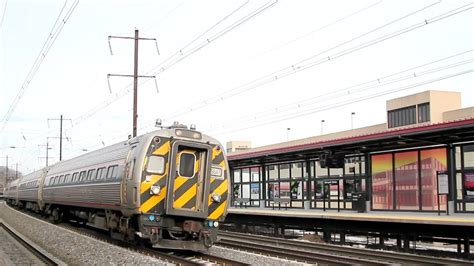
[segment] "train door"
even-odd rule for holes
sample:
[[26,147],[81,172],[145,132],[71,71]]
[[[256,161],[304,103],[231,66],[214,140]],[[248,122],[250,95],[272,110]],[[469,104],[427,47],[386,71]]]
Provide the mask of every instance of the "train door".
[[43,196],[45,181],[46,177],[49,169],[45,168],[47,169],[44,169],[42,174],[41,174],[39,179],[38,182],[38,205],[41,211],[42,209],[43,211],[44,203],[44,194]]
[[[134,153],[135,149],[135,146],[132,146],[128,154],[123,172],[123,176],[121,186],[121,193],[122,191],[121,202],[122,208],[127,209],[132,209],[136,208],[137,202],[138,185],[135,177],[133,178],[135,169],[136,157]],[[100,176],[102,171],[106,169],[99,169],[97,175]]]
[[169,214],[204,218],[207,217],[208,207],[208,199],[210,183],[210,169],[209,165],[210,161],[211,151],[208,145],[196,143],[191,143],[183,141],[177,141],[173,144],[172,153],[172,163],[170,175],[168,197],[167,208],[167,213]]

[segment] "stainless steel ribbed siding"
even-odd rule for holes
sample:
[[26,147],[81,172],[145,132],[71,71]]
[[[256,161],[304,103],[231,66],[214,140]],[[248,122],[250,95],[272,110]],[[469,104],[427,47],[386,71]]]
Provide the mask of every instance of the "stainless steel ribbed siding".
[[32,188],[28,189],[20,189],[18,192],[18,200],[24,201],[37,202],[38,198],[38,188]]
[[[126,142],[122,142],[66,161],[60,162],[52,166],[47,175],[43,192],[43,199],[46,204],[56,204],[83,207],[94,208],[120,209],[120,182],[122,178],[122,169],[129,151],[130,147]],[[61,184],[53,186],[49,186],[50,179],[55,176],[69,174],[73,174],[74,172],[87,171],[91,169],[97,169],[98,166],[109,166],[113,164],[119,164],[119,170],[117,178],[110,180],[96,180],[92,182],[85,182],[69,184]]]
[[70,185],[50,187],[45,187],[44,192],[44,201],[48,203],[82,207],[97,208],[120,209],[120,182],[107,182],[105,183],[84,184],[76,185]]
[[[25,201],[37,202],[38,198],[38,190],[40,179],[43,175],[44,174],[44,170],[39,170],[34,172],[33,172],[19,179],[18,194],[18,200]],[[22,187],[22,185],[32,182],[36,182],[34,181],[38,181],[38,184],[33,187]]]
[[4,193],[4,198],[8,199],[12,199],[16,200],[18,195],[18,191],[19,179],[15,180],[14,180],[7,184],[7,186],[8,190],[5,190]]

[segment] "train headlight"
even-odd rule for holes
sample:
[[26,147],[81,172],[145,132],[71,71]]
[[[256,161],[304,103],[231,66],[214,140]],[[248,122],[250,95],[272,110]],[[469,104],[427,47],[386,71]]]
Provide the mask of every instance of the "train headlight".
[[148,217],[150,221],[154,221],[155,220],[155,216],[153,215],[151,215]]
[[151,186],[150,190],[150,194],[153,195],[159,195],[159,194],[161,191],[161,187],[159,186],[153,186],[155,185]]
[[212,196],[211,196],[214,202],[218,202],[218,204],[221,200],[221,195],[219,194],[213,193]]
[[213,223],[214,227],[218,227],[219,226],[219,222],[218,221],[214,221]]

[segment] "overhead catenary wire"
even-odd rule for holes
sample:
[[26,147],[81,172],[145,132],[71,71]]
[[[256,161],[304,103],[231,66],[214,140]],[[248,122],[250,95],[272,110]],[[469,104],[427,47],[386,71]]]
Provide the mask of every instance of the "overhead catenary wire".
[[[459,14],[454,12],[464,8],[461,13],[471,9],[473,4],[468,4],[437,16],[430,24],[424,22],[433,20],[431,19],[423,19],[423,22],[412,25],[391,33],[382,36],[366,42],[329,55],[322,55],[328,52],[359,39],[369,34],[382,29],[433,6],[438,3],[434,3],[412,12],[408,14],[377,27],[357,36],[327,49],[319,52],[295,63],[287,67],[277,70],[251,81],[225,91],[217,95],[189,105],[188,109],[183,108],[162,117],[163,120],[168,120],[186,114],[222,101],[267,84],[307,69],[330,61],[355,52],[393,38],[441,20],[454,15]],[[319,59],[311,60],[319,56]]]
[[[270,120],[275,118],[270,115],[284,116],[288,112],[297,109],[301,112],[301,109],[310,107],[315,104],[326,101],[333,98],[345,96],[353,97],[360,93],[368,90],[402,82],[411,79],[417,79],[427,75],[432,74],[468,64],[474,63],[474,59],[464,59],[456,62],[434,67],[429,69],[420,69],[434,64],[474,52],[474,50],[471,49],[419,65],[398,71],[394,73],[386,75],[353,85],[328,93],[320,95],[301,101],[295,102],[281,106],[275,107],[259,113],[236,118],[227,118],[226,122],[230,123],[230,125],[239,124],[265,123],[265,119]],[[214,134],[214,132],[227,128],[228,124],[219,124],[223,122],[214,122],[211,128],[205,128],[201,130],[204,132]],[[125,131],[111,137],[113,142],[123,139],[127,132]],[[141,132],[150,127],[144,126],[140,128]],[[404,76],[396,77],[401,74]]]
[[[290,103],[267,109],[267,110],[239,117],[229,118],[224,122],[215,121],[215,124],[219,125],[229,121],[229,119],[233,123],[241,121],[251,121],[269,116],[274,114],[296,109],[300,109],[306,106],[332,99],[339,96],[352,95],[372,89],[403,81],[420,77],[426,75],[472,63],[474,62],[473,58],[452,63],[425,70],[413,71],[424,67],[473,52],[473,49],[439,59],[420,65],[406,69],[387,75],[352,85],[326,93],[317,95],[303,100]],[[406,73],[404,76],[397,77],[398,75]]]
[[[162,117],[163,120],[167,120],[187,113],[192,112],[207,106],[221,101],[249,90],[259,87],[303,70],[343,56],[384,41],[412,31],[422,27],[472,9],[472,4],[467,4],[436,16],[429,19],[424,19],[423,22],[414,24],[397,31],[387,34],[364,43],[347,49],[328,57],[329,58],[324,57],[321,59],[311,62],[306,65],[297,66],[293,65],[285,69],[290,69],[290,71],[280,73],[277,71],[270,74],[262,78],[254,80],[236,88],[244,87],[245,90],[232,94],[225,95],[235,89],[229,90],[215,97],[204,100],[203,104],[199,103],[199,104],[192,105],[185,110],[181,112]],[[436,2],[427,6],[425,6],[399,18],[391,21],[362,34],[343,43],[348,43],[368,34],[374,32],[394,23],[402,20],[410,16],[435,5],[440,2]],[[298,62],[300,64],[307,61],[309,58]],[[152,126],[146,123],[148,125],[143,128],[148,128]],[[340,47],[341,43],[335,46]],[[311,56],[310,58],[314,58],[316,56]],[[245,88],[246,85],[250,87]],[[323,54],[321,52],[317,54]]]
[[[107,142],[110,142],[108,139]],[[126,136],[126,135],[125,134],[125,136]]]
[[467,70],[451,74],[421,82],[408,85],[396,88],[386,91],[375,93],[371,95],[354,98],[341,102],[329,105],[322,106],[300,112],[293,113],[283,117],[276,118],[272,120],[267,121],[253,125],[248,125],[241,127],[229,129],[220,132],[216,132],[212,135],[218,136],[234,132],[245,130],[279,122],[288,120],[290,119],[302,117],[319,112],[332,109],[359,102],[398,92],[414,88],[433,83],[448,79],[454,78],[460,76],[473,73],[474,70],[472,69]]
[[74,11],[78,4],[80,0],[75,0],[73,4],[68,9],[63,17],[62,16],[67,4],[67,0],[63,5],[59,14],[48,36],[36,58],[22,85],[7,111],[2,120],[2,125],[0,129],[0,132],[4,130],[12,115],[21,99],[35,76],[38,70],[41,66],[45,58],[63,29],[66,23]]
[[[346,93],[341,92],[337,95],[333,95],[324,97],[320,97],[318,100],[309,104],[305,104],[299,103],[291,108],[278,107],[274,108],[272,113],[268,111],[265,113],[260,115],[248,116],[245,118],[237,118],[229,119],[232,123],[222,125],[221,128],[224,128],[231,125],[236,124],[243,124],[258,123],[258,121],[275,119],[271,116],[282,116],[286,113],[290,112],[297,109],[301,110],[302,109],[307,108],[319,103],[324,103],[333,99],[337,97],[341,97],[348,96],[353,97],[358,93],[364,92],[368,90],[378,88],[397,83],[411,79],[414,79],[430,74],[460,66],[473,63],[474,59],[471,59],[448,65],[437,68],[406,75],[406,76],[382,82],[378,82],[356,90],[357,91],[349,91]],[[208,130],[202,130],[209,133],[219,129],[220,128],[215,126]]]
[[[179,61],[171,61],[170,65],[171,64],[175,65],[176,63],[193,54],[208,45],[212,42],[223,36],[227,33],[241,25],[245,22],[255,17],[260,14],[265,10],[275,5],[279,1],[271,1],[255,10],[243,17],[238,19],[238,23],[234,23],[227,27],[219,33],[209,37],[208,39],[213,41],[206,41],[201,43],[193,48],[192,52],[188,52],[177,59]],[[100,111],[107,107],[132,91],[132,83],[130,83],[121,90],[117,92],[112,95],[106,100],[93,107],[92,109],[74,119],[74,125],[77,125],[88,119],[93,116]],[[149,81],[144,81],[139,83],[141,86]],[[146,71],[147,76],[151,71]],[[241,9],[240,5],[237,9]],[[221,20],[222,23],[225,20]]]
[[8,2],[8,0],[6,0],[4,6],[0,20],[0,29],[3,28],[3,23],[5,16],[7,8]]
[[357,10],[337,19],[317,28],[318,29],[311,30],[311,31],[298,36],[295,38],[285,42],[281,45],[277,47],[273,48],[270,49],[265,52],[262,54],[266,54],[277,49],[279,49],[290,44],[301,40],[315,33],[335,25],[354,16],[362,13],[376,6],[381,3],[382,3],[382,0],[380,0],[376,2]]
[[173,58],[182,56],[184,51],[194,43],[203,37],[208,33],[214,29],[219,25],[228,19],[233,15],[243,8],[243,7],[249,3],[249,0],[248,0],[233,10],[228,14],[219,20],[213,25],[206,30],[199,34],[193,39],[186,44],[173,54],[168,57],[159,64],[154,67],[148,71],[146,72],[149,74],[157,70],[158,69],[160,69],[170,61],[174,59]]

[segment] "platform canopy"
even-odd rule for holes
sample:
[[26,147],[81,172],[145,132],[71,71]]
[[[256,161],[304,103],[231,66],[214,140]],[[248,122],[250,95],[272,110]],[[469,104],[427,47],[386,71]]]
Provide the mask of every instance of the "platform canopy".
[[448,145],[470,141],[474,141],[474,118],[424,125],[417,125],[400,128],[383,130],[379,132],[361,135],[354,135],[346,137],[319,141],[315,138],[309,138],[302,141],[294,141],[277,144],[234,153],[228,156],[231,167],[260,164],[263,163],[274,163],[291,160],[318,158],[324,154],[341,154],[345,155],[387,151],[392,150],[419,147],[441,145]]

